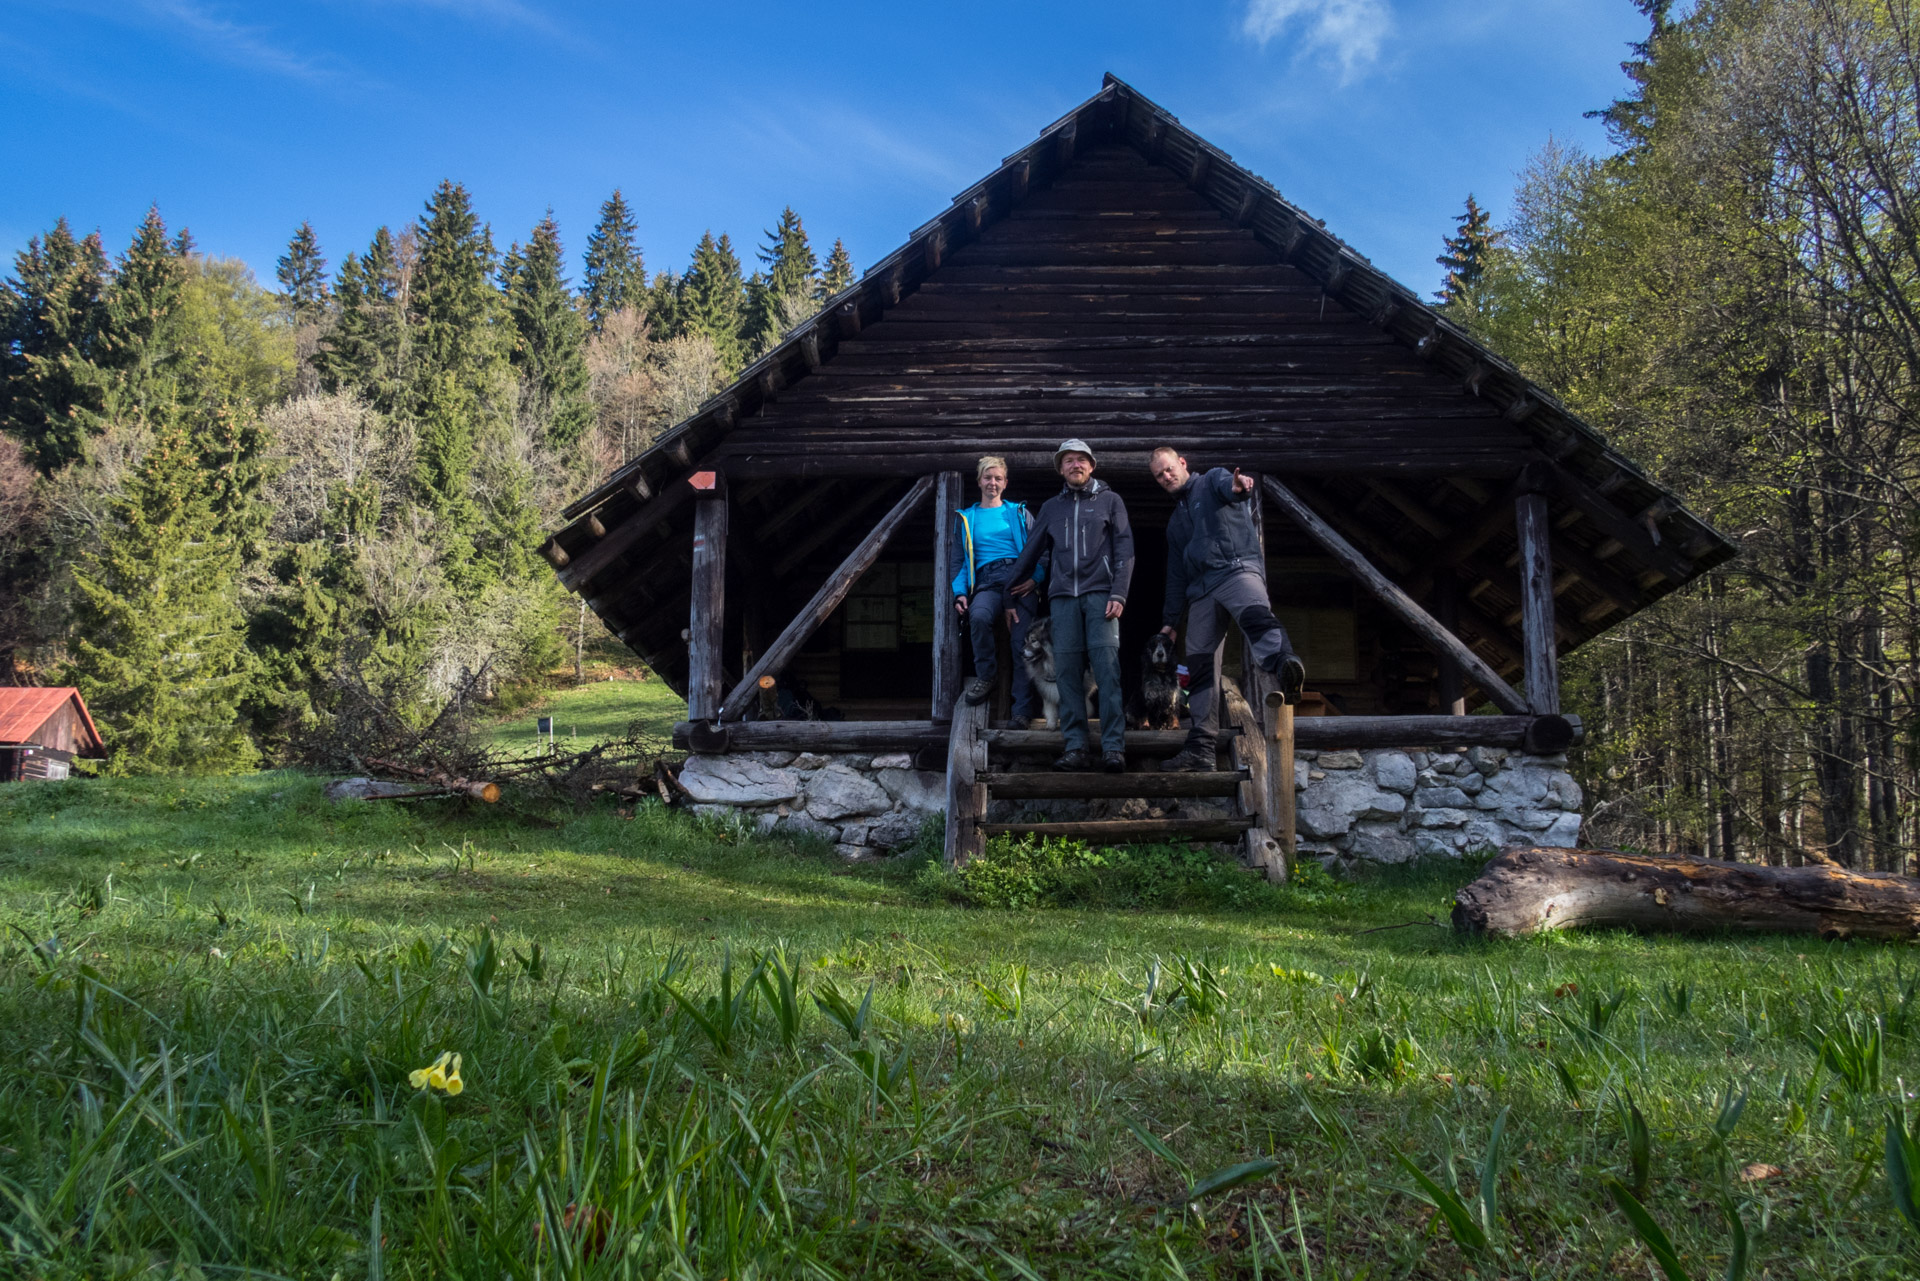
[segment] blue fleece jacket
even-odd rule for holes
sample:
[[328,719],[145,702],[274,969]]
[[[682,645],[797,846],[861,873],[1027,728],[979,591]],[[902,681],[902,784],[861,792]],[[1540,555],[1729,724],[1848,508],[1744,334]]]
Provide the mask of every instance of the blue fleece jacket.
[[[956,556],[959,566],[951,585],[954,595],[971,595],[975,588],[978,568],[999,560],[1017,558],[1025,548],[1032,521],[1025,508],[1017,503],[1003,501],[998,507],[971,506],[956,512]],[[1044,579],[1043,569],[1036,574],[1036,582]]]

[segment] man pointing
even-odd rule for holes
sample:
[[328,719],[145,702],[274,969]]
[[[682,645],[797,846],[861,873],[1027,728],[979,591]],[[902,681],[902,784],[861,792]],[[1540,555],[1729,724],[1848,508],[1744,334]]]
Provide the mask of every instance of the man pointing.
[[1305,669],[1271,610],[1259,535],[1252,514],[1253,477],[1218,467],[1196,477],[1190,474],[1187,461],[1170,447],[1160,447],[1149,456],[1152,478],[1177,501],[1167,527],[1168,565],[1161,632],[1173,638],[1183,609],[1189,615],[1185,651],[1190,675],[1189,696],[1192,724],[1183,749],[1160,767],[1172,771],[1210,771],[1216,769],[1216,674],[1212,654],[1224,634],[1223,614],[1238,624],[1256,664],[1277,678],[1289,701],[1296,699],[1304,685]]

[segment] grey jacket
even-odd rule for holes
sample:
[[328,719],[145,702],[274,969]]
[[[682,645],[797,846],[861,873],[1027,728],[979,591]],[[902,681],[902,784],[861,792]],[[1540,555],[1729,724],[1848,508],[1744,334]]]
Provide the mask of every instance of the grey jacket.
[[1042,504],[1026,547],[1011,573],[1015,584],[1030,578],[1042,555],[1049,557],[1048,585],[1050,598],[1073,597],[1099,593],[1124,603],[1134,566],[1134,543],[1124,501],[1096,478],[1079,491],[1064,485],[1061,493]]
[[1231,470],[1218,467],[1191,478],[1178,494],[1176,507],[1167,525],[1168,565],[1162,623],[1175,627],[1189,602],[1217,586],[1228,574],[1248,569],[1265,578],[1259,533],[1252,518],[1251,494],[1235,495]]

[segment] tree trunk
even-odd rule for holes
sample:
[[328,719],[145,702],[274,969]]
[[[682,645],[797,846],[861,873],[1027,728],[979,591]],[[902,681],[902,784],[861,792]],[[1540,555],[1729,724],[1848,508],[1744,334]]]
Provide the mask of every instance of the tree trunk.
[[1452,919],[1456,932],[1511,937],[1577,926],[1628,928],[1660,932],[1784,932],[1817,934],[1824,938],[1909,939],[1920,933],[1920,884],[1898,877],[1862,875],[1831,866],[1793,868],[1629,854],[1608,850],[1525,848],[1508,851],[1488,864],[1481,877],[1458,892]]

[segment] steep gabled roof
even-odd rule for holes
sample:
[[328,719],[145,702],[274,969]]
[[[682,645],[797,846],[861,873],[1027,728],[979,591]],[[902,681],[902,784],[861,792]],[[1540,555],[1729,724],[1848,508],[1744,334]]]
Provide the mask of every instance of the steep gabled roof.
[[43,725],[64,705],[71,701],[84,728],[88,749],[82,755],[104,755],[104,744],[78,690],[72,687],[0,687],[0,744],[32,743]]
[[[703,406],[565,510],[571,522],[547,545],[564,581],[602,603],[608,596],[593,580],[620,565],[628,548],[658,530],[691,523],[684,477],[726,453],[728,438],[765,420],[773,430],[781,396],[834,362],[842,344],[901,308],[960,249],[967,248],[1098,147],[1125,144],[1179,182],[1274,261],[1297,273],[1338,309],[1418,358],[1401,356],[1427,385],[1454,387],[1479,418],[1511,436],[1507,472],[1534,459],[1537,476],[1551,485],[1556,516],[1592,531],[1581,541],[1555,537],[1556,566],[1592,585],[1601,603],[1587,606],[1566,638],[1576,644],[1615,612],[1630,613],[1733,555],[1732,546],[1556,400],[1251,173],[1121,81],[1109,75],[1102,89],[969,189]],[[1435,513],[1386,482],[1355,480],[1382,511],[1397,511],[1414,537],[1439,538],[1442,528],[1470,552],[1486,545],[1499,518],[1511,523],[1511,502],[1468,485],[1480,514]],[[1372,547],[1391,571],[1418,571],[1418,556],[1395,566],[1392,547]],[[866,463],[856,444],[834,463],[851,475]],[[1480,619],[1483,637],[1508,620]],[[1329,492],[1322,497],[1339,503],[1352,496]]]

